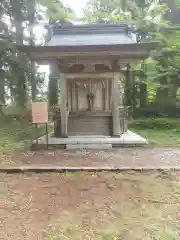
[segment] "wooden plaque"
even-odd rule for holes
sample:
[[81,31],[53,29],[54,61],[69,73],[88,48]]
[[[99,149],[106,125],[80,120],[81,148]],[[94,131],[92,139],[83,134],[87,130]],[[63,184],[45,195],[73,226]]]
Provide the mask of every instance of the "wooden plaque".
[[48,107],[47,102],[36,102],[32,103],[32,123],[40,124],[43,123],[48,123]]

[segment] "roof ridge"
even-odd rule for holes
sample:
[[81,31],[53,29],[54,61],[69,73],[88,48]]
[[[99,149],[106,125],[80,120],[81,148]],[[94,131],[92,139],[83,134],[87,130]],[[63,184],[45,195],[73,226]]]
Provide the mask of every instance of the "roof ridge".
[[71,26],[63,25],[57,25],[51,26],[53,31],[53,35],[70,34],[84,34],[88,33],[88,35],[90,31],[93,33],[123,33],[121,32],[128,34],[131,30],[131,28],[126,24],[86,24],[82,25],[69,25]]

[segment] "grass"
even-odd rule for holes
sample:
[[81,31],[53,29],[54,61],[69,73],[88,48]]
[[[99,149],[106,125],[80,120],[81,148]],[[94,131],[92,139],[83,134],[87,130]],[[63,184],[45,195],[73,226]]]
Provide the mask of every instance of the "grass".
[[[176,240],[180,239],[179,211],[180,187],[180,179],[174,182],[170,181],[170,174],[166,175],[166,179],[163,174],[157,174],[157,173],[145,175],[137,173],[124,173],[122,174],[111,174],[101,175],[102,180],[106,179],[113,187],[106,200],[104,200],[100,190],[99,196],[92,204],[92,197],[88,198],[87,202],[72,210],[64,212],[59,219],[47,229],[44,235],[44,240],[57,240],[61,239],[86,240],[137,240],[143,239],[150,240]],[[115,182],[111,180],[115,178]],[[86,180],[82,177],[81,175],[82,180]]]
[[158,118],[152,118],[148,119],[140,119],[134,120],[129,122],[129,128],[133,131],[148,139],[151,146],[164,147],[179,147],[180,145],[180,120],[178,119]]
[[38,129],[36,129],[28,122],[24,120],[16,120],[8,118],[0,118],[0,152],[3,153],[9,153],[29,147],[32,140],[36,138],[36,136],[40,136],[45,133],[45,127],[42,125],[38,126]]
[[[130,122],[129,125],[130,129],[135,132],[148,139],[151,146],[164,147],[176,147],[180,146],[180,121],[176,119],[142,119],[140,120],[135,120]],[[45,134],[45,129],[44,125],[40,125],[36,131],[30,123],[25,121],[15,120],[7,118],[0,118],[0,133],[1,131],[0,140],[0,153],[9,153],[20,150],[25,148],[29,148],[31,141],[38,136]],[[50,123],[49,127],[49,131],[52,131],[52,126]]]
[[147,139],[148,139],[149,142],[151,146],[164,147],[179,147],[180,145],[180,131],[178,131],[175,129],[170,130],[170,129],[165,130],[161,130],[155,129],[157,130],[149,129],[139,129],[133,128],[131,130],[139,134],[143,137]]

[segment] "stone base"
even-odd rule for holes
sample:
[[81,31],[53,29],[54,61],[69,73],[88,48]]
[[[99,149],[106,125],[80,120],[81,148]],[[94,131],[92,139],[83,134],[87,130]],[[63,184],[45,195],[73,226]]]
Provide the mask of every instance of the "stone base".
[[[115,147],[143,146],[148,144],[148,141],[142,137],[130,131],[125,132],[127,133],[122,134],[122,136],[115,137],[101,136],[70,136],[67,138],[57,138],[50,136],[49,137],[49,147],[53,147],[56,146],[56,147],[64,145],[66,146],[66,149],[77,149],[81,148],[98,149],[106,148],[104,149]],[[45,147],[46,141],[46,137],[44,136],[38,140],[38,144],[40,145],[44,145]]]
[[104,150],[112,149],[112,144],[67,144],[66,147],[67,150],[75,150],[80,149],[78,150],[85,149]]
[[60,139],[61,138],[68,138],[68,135],[61,135]]
[[121,137],[120,133],[119,135],[113,135],[110,137],[115,138],[120,138]]

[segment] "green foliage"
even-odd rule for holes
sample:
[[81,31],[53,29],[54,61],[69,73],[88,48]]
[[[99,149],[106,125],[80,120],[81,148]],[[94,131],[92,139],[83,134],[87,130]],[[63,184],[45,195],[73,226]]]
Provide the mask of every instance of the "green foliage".
[[180,8],[180,0],[175,0],[176,6],[179,10]]
[[159,177],[163,179],[169,179],[171,175],[171,172],[167,170],[163,170],[163,169],[159,171]]
[[[37,129],[32,125],[30,120],[28,117],[28,112],[26,111],[25,110],[22,114],[22,110],[18,109],[14,109],[14,107],[13,106],[10,110],[9,108],[4,110],[4,116],[0,116],[0,130],[1,134],[0,139],[0,152],[9,153],[21,150],[23,150],[30,147],[32,143],[32,141],[41,136],[45,135],[45,126],[44,124],[40,125],[39,124]],[[51,132],[52,130],[52,126],[53,125],[49,124],[48,131]]]
[[144,119],[131,121],[128,126],[133,131],[139,134],[148,140],[151,146],[168,147],[179,147],[180,145],[180,120],[172,119],[167,119],[163,118],[161,119]]
[[73,11],[69,6],[65,6],[60,0],[54,1],[44,0],[40,0],[40,4],[45,7],[46,7],[46,11],[45,12],[48,18],[52,18],[50,19],[54,20],[69,19],[73,17],[74,16],[74,12]]
[[[70,7],[64,5],[61,1],[33,0],[19,0],[15,1],[11,0],[5,0],[0,2],[0,80],[0,103],[14,102],[23,108],[26,108],[29,101],[34,101],[41,96],[42,89],[44,88],[44,79],[37,73],[37,69],[36,64],[21,53],[18,52],[14,44],[21,45],[24,43],[32,45],[35,45],[36,36],[34,36],[33,28],[37,21],[38,10],[40,4],[46,7],[46,11],[41,14],[45,15],[46,12],[48,17],[50,17],[54,20],[59,20],[68,19],[72,17],[74,13]],[[46,98],[47,100],[47,93]]]
[[130,19],[130,16],[123,11],[125,10],[127,3],[129,6],[129,2],[131,1],[117,0],[110,0],[112,1],[106,0],[91,0],[93,1],[89,1],[86,8],[85,7],[84,12],[85,18],[84,16],[84,21],[90,23],[99,23],[111,21],[112,22],[117,22]]
[[129,124],[130,127],[136,129],[145,129],[162,130],[167,130],[167,129],[171,130],[176,129],[178,131],[180,131],[180,119],[176,119],[162,118],[146,118],[148,119],[134,120],[131,122]]
[[28,75],[33,71],[30,66],[29,61],[26,57],[18,53],[15,47],[14,43],[21,44],[23,43],[24,34],[22,25],[27,18],[29,9],[26,0],[19,0],[14,3],[14,1],[5,1],[0,5],[0,9],[4,9],[4,11],[0,11],[1,17],[6,15],[6,18],[10,20],[10,23],[13,22],[16,32],[12,31],[11,25],[4,21],[4,27],[5,25],[4,31],[1,32],[2,36],[0,39],[0,57],[1,55],[0,66],[1,81],[3,84],[1,90],[1,98],[4,103],[7,98],[7,90],[10,91],[11,97],[12,100],[17,102],[20,105],[24,107],[26,106],[27,98],[27,91],[26,80],[28,79]]
[[0,152],[12,152],[22,148],[26,143],[27,140],[32,139],[30,136],[32,135],[32,128],[28,122],[21,120],[13,120],[12,118],[6,117],[2,118],[1,116],[0,121],[0,129],[1,133],[0,142]]
[[43,239],[46,240],[57,240],[61,238],[65,238],[64,237],[60,232],[57,228],[56,230],[56,227],[52,227],[49,231],[45,232],[44,237]]
[[[131,74],[125,74],[125,104],[133,109],[133,113],[138,108],[144,107],[150,103],[156,103],[157,109],[165,109],[168,102],[170,102],[174,109],[176,108],[176,100],[179,96],[179,80],[177,77],[177,72],[180,67],[180,59],[179,55],[180,49],[180,34],[179,30],[170,30],[169,28],[173,27],[171,23],[168,22],[168,14],[170,8],[173,16],[177,9],[178,8],[168,1],[156,1],[152,0],[148,1],[144,0],[130,0],[126,1],[116,0],[111,1],[105,0],[91,0],[87,5],[85,12],[85,21],[90,23],[103,22],[122,22],[127,21],[135,26],[138,43],[150,40],[159,41],[160,43],[155,52],[152,52],[151,57],[145,61],[135,65],[132,65],[132,70],[140,71],[144,73],[140,76],[130,77]],[[145,64],[146,68],[143,67]]]
[[[180,67],[180,32],[166,29],[171,26],[168,21],[167,12],[171,9],[172,14],[178,12],[179,1],[176,0],[176,5],[171,4],[171,1],[139,0],[90,0],[84,11],[84,22],[92,23],[117,22],[127,22],[132,24],[136,28],[137,41],[142,42],[149,40],[160,40],[161,46],[154,51],[148,60],[132,66],[133,70],[141,71],[144,74],[137,75],[132,79],[126,79],[130,77],[126,75],[125,90],[125,103],[132,108],[134,112],[145,107],[151,105],[148,103],[156,104],[157,110],[164,109],[169,101],[176,109],[176,101],[179,100],[179,80],[177,77],[177,71]],[[0,77],[0,102],[5,103],[7,99],[13,101],[23,107],[27,107],[27,103],[32,100],[36,100],[38,95],[43,87],[43,83],[42,78],[39,78],[35,64],[17,52],[13,44],[16,43],[21,44],[24,42],[34,45],[35,37],[32,30],[33,26],[36,22],[36,16],[40,5],[45,7],[44,15],[52,20],[57,20],[61,21],[69,19],[73,17],[74,13],[72,9],[59,0],[55,1],[43,0],[19,0],[15,1],[9,0],[5,0],[0,3]],[[55,91],[51,91],[52,83],[50,81],[50,98],[54,104],[57,99],[56,90],[56,86],[54,87]],[[29,36],[25,37],[25,32],[22,26],[25,26],[25,30],[29,32]],[[9,26],[4,19],[5,15],[11,24]],[[11,27],[15,26],[15,31]],[[146,64],[146,69],[142,67]]]

